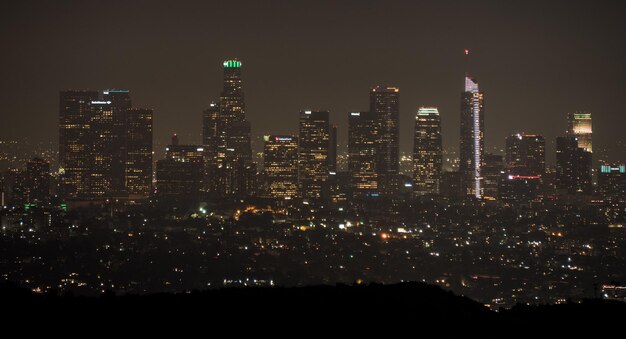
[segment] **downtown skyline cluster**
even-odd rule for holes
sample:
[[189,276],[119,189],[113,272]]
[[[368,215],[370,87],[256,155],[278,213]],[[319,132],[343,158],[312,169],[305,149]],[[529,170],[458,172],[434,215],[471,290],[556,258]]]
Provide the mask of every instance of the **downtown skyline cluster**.
[[457,171],[444,171],[440,114],[436,107],[419,107],[415,115],[411,174],[400,171],[400,131],[399,127],[400,91],[398,87],[381,85],[370,88],[370,110],[347,112],[348,126],[347,172],[338,171],[337,133],[337,127],[331,123],[329,111],[302,110],[299,114],[299,133],[295,135],[270,134],[264,137],[263,170],[258,171],[252,155],[250,123],[247,118],[242,73],[243,63],[236,59],[223,61],[223,89],[218,100],[212,101],[202,115],[202,145],[180,144],[176,134],[166,150],[164,159],[159,159],[153,169],[152,110],[131,108],[129,90],[104,90],[101,99],[95,91],[62,91],[60,96],[59,191],[61,197],[80,200],[149,198],[153,193],[162,200],[197,199],[202,195],[214,198],[227,197],[260,197],[286,199],[298,198],[332,200],[372,197],[394,197],[409,192],[411,196],[441,195],[492,200],[521,198],[527,202],[554,195],[548,191],[592,194],[592,126],[590,113],[576,112],[569,113],[567,135],[557,138],[557,167],[551,170],[546,169],[545,140],[541,135],[524,132],[506,138],[506,156],[485,153],[485,96],[476,79],[466,74],[460,109],[460,150]]

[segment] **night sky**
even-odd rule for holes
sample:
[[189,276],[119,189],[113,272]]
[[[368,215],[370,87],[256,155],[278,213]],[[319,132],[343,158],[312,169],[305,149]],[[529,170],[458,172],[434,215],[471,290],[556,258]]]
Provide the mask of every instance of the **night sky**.
[[[486,94],[486,147],[502,146],[506,135],[523,130],[543,134],[550,143],[566,129],[566,111],[587,110],[593,113],[594,149],[610,148],[611,160],[626,160],[625,148],[615,146],[615,140],[624,140],[626,79],[626,11],[623,1],[454,1],[255,1],[4,1],[0,9],[0,115],[0,139],[28,137],[38,140],[56,140],[58,132],[58,91],[64,89],[130,88],[134,106],[154,108],[156,144],[166,144],[171,133],[178,132],[183,143],[200,143],[201,111],[221,93],[222,60],[236,57],[242,61],[247,110],[255,139],[266,133],[296,133],[300,109],[330,109],[332,122],[339,126],[340,141],[345,145],[348,111],[368,110],[369,88],[376,84],[398,85],[401,89],[401,150],[411,150],[414,113],[419,105],[438,105],[443,121],[444,147],[458,147],[460,97],[465,69],[469,68]],[[465,48],[472,50],[469,67],[462,54]],[[553,146],[548,146],[549,159],[553,158]]]

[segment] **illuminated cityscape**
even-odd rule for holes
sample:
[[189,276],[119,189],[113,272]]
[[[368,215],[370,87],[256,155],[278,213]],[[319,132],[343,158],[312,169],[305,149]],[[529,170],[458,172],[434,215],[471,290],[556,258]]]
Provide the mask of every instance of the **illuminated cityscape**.
[[[104,8],[113,18],[111,34],[126,29],[131,38],[112,39],[106,53],[73,26],[67,28],[68,44],[50,54],[52,68],[40,77],[45,59],[29,63],[11,55],[1,56],[24,70],[4,69],[12,83],[0,92],[6,102],[0,139],[0,285],[0,293],[17,287],[33,298],[72,300],[103,300],[152,296],[193,299],[214,291],[217,305],[229,305],[233,294],[254,304],[259,296],[289,300],[291,293],[341,300],[345,294],[371,308],[386,299],[407,307],[404,296],[395,299],[381,291],[384,286],[428,301],[431,309],[446,309],[458,297],[490,315],[531,307],[626,301],[626,147],[622,101],[613,97],[623,91],[623,59],[611,49],[601,50],[609,63],[592,82],[588,62],[597,55],[577,56],[597,41],[576,35],[587,46],[545,23],[530,35],[517,22],[464,26],[463,39],[429,22],[435,37],[403,33],[419,22],[401,11],[392,15],[376,4],[361,4],[365,21],[345,17],[339,22],[325,14],[354,12],[354,5],[332,4],[332,9],[294,5],[268,10],[265,4],[233,14],[231,8],[197,3],[201,11],[181,10],[181,34],[167,21],[159,20],[158,35],[134,26],[153,22],[137,16],[137,24]],[[457,19],[468,20],[468,13],[491,19],[490,11],[444,9],[428,4],[453,29],[460,25],[441,16],[449,11]],[[613,43],[622,42],[597,21],[588,34]],[[541,31],[557,32],[571,63]],[[25,33],[12,44],[29,47],[34,33]],[[109,34],[84,23],[95,39]],[[378,20],[399,30],[364,25]],[[231,314],[243,304],[213,311]],[[336,315],[370,310],[327,310]],[[579,90],[582,81],[603,87]],[[415,5],[398,4],[399,8],[415,12]],[[158,16],[169,18],[170,10],[161,9]],[[516,13],[515,18],[527,20],[528,14]],[[395,22],[396,15],[413,24]],[[318,25],[321,17],[333,26]],[[128,13],[140,13],[133,3]],[[515,37],[523,47],[507,42]],[[423,54],[423,46],[438,46]],[[603,12],[609,22],[620,21]]]

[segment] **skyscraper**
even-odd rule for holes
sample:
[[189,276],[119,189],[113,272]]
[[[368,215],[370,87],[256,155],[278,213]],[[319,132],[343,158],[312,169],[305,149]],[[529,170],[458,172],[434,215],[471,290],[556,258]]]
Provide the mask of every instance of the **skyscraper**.
[[610,164],[606,163],[601,165],[598,177],[598,190],[602,195],[604,199],[613,199],[626,201],[626,164]]
[[508,174],[516,176],[543,176],[545,169],[545,141],[543,136],[526,133],[523,132],[506,137],[506,164]]
[[64,197],[75,197],[85,193],[87,185],[87,170],[89,167],[91,147],[91,126],[90,122],[91,110],[91,101],[98,99],[98,92],[94,91],[72,91],[60,91],[59,126],[59,151],[60,195]]
[[592,185],[591,176],[592,154],[582,148],[578,147],[578,141],[576,137],[570,136],[565,137],[558,137],[556,144],[556,169],[557,167],[556,182],[557,190],[561,192],[570,194],[581,193],[587,194],[591,193]]
[[542,179],[545,173],[545,141],[543,136],[526,133],[520,133],[511,135],[506,138],[506,174],[501,182],[499,195],[501,200],[506,203],[517,204],[528,204],[534,201],[540,201]]
[[579,147],[591,153],[593,152],[592,143],[592,120],[591,113],[585,112],[569,112],[568,115],[568,127],[567,134],[570,136],[576,137],[578,141],[578,147]]
[[205,160],[203,147],[199,145],[180,145],[175,134],[172,139],[172,143],[166,147],[166,154],[165,159],[157,161],[156,179],[156,189],[157,197],[160,202],[171,203],[186,203],[195,202],[199,197],[200,190],[203,186]]
[[503,156],[494,154],[487,153],[484,157],[484,164],[482,169],[483,183],[483,198],[486,200],[494,200],[498,199],[500,190],[500,185],[504,175],[504,165]]
[[376,114],[371,112],[352,112],[348,114],[349,125],[348,142],[348,169],[350,177],[350,186],[353,197],[364,197],[369,195],[378,193],[377,176],[377,163],[376,152],[378,137],[378,128]]
[[242,78],[242,63],[236,59],[224,61],[224,82],[219,104],[211,103],[208,109],[204,111],[203,120],[203,141],[208,147],[208,152],[214,156],[210,157],[206,166],[207,181],[208,185],[207,189],[220,196],[234,196],[243,197],[254,193],[256,174],[256,166],[252,161],[252,152],[250,139],[251,127],[245,116],[245,105]]
[[264,147],[264,168],[266,183],[266,195],[273,198],[292,198],[297,196],[298,192],[298,137],[289,135],[270,135],[264,137],[265,144]]
[[99,100],[90,101],[91,110],[90,129],[90,144],[91,148],[82,155],[86,158],[90,159],[87,172],[87,191],[84,197],[89,198],[98,198],[113,195],[113,165],[114,155],[117,151],[114,146],[118,146],[114,130],[113,119],[113,107],[111,101]]
[[241,160],[245,162],[251,162],[252,156],[250,137],[250,123],[246,120],[245,109],[245,105],[242,78],[242,63],[237,60],[228,60],[223,63],[224,69],[224,79],[223,90],[220,97],[220,113],[224,122],[226,149],[233,149],[233,155],[236,160]]
[[480,199],[483,195],[482,186],[482,177],[481,168],[483,163],[484,141],[484,93],[479,90],[478,82],[473,78],[465,76],[465,90],[462,94],[461,106],[460,133],[460,171],[465,176],[464,183],[466,193]]
[[337,146],[338,148],[337,141],[337,125],[331,125],[329,131],[329,152],[328,156],[329,166],[329,172],[337,172]]
[[126,112],[126,137],[125,190],[132,197],[148,197],[152,189],[153,164],[152,166],[153,134],[153,112],[151,109],[129,108]]
[[371,89],[370,96],[370,111],[376,115],[378,136],[376,149],[378,181],[380,188],[385,191],[386,184],[393,176],[399,172],[399,87],[377,86]]
[[413,177],[414,181],[413,186],[415,194],[419,195],[439,193],[442,168],[442,151],[441,122],[439,113],[437,108],[433,107],[420,107],[417,112],[415,120],[413,160]]
[[109,142],[111,150],[111,187],[108,195],[115,196],[124,196],[127,194],[126,189],[126,181],[125,177],[126,173],[127,143],[128,129],[127,112],[132,106],[129,90],[117,89],[108,89],[103,91],[102,100],[110,102],[111,108],[111,126],[106,128],[110,131]]
[[220,116],[220,111],[219,104],[215,102],[211,102],[206,110],[203,111],[203,130],[202,135],[206,158],[205,171],[204,190],[213,193],[219,193],[219,186],[221,174],[224,163],[224,158],[226,154],[225,133],[222,124],[222,120]]
[[299,167],[298,171],[300,195],[305,198],[322,198],[329,174],[329,164],[328,160],[329,146],[329,111],[308,111],[300,111],[299,132]]
[[152,111],[144,109],[132,109],[129,90],[104,90],[101,100],[96,91],[61,91],[60,96],[60,147],[59,151],[60,195],[65,198],[82,199],[102,199],[112,197],[127,197],[130,193],[134,197],[146,197],[150,191],[152,178]]

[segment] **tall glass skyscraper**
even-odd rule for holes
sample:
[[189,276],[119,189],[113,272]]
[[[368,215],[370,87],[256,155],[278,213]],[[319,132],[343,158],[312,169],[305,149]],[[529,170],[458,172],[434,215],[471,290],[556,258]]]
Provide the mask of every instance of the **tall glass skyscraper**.
[[328,180],[329,172],[329,162],[328,160],[330,140],[329,123],[329,111],[300,111],[299,132],[299,167],[298,172],[300,193],[301,197],[308,198],[319,198],[323,197],[325,187]]
[[465,76],[465,90],[462,94],[461,106],[460,129],[460,172],[463,172],[465,190],[468,195],[472,195],[478,198],[482,198],[483,194],[482,185],[482,177],[481,168],[483,163],[484,143],[484,93],[479,90],[478,82],[473,77]]
[[92,140],[90,127],[91,107],[91,102],[97,99],[99,95],[97,91],[80,91],[71,90],[60,92],[59,125],[59,150],[60,196],[67,198],[72,198],[85,195],[87,190],[87,184],[88,170],[90,166],[90,156]]
[[209,154],[205,170],[205,189],[221,196],[228,195],[243,197],[254,193],[255,187],[256,165],[252,162],[251,135],[251,126],[245,115],[245,104],[242,79],[242,62],[237,59],[223,61],[223,67],[224,71],[223,88],[220,98],[219,103],[212,102],[208,109],[203,112],[203,142]]
[[131,108],[126,111],[127,130],[126,139],[125,174],[125,187],[126,191],[130,197],[136,196],[147,197],[150,195],[152,188],[153,166],[152,162],[153,140],[153,109]]
[[295,198],[298,194],[298,137],[290,135],[269,135],[264,137],[264,170],[266,182],[266,196],[273,198]]
[[378,132],[376,146],[377,170],[379,181],[379,188],[386,192],[387,183],[393,176],[399,172],[399,88],[388,86],[377,86],[371,89],[370,96],[370,112],[376,115],[376,123]]
[[416,195],[435,194],[439,194],[442,166],[442,149],[441,126],[441,121],[438,109],[434,107],[420,107],[417,112],[415,120],[413,160],[413,167],[414,191]]
[[579,146],[579,142],[575,136],[567,136],[565,137],[557,137],[556,144],[556,152],[557,188],[561,193],[574,194],[590,194],[592,190],[592,178],[591,174],[592,166],[592,153]]
[[96,91],[62,91],[60,95],[60,148],[59,157],[61,180],[60,195],[65,198],[88,199],[100,199],[112,197],[146,198],[152,190],[152,111],[147,109],[132,109],[129,90],[104,90],[101,100]]
[[349,126],[348,143],[348,169],[350,177],[350,189],[354,197],[364,197],[373,194],[378,193],[376,160],[376,151],[378,134],[376,114],[369,112],[350,112],[348,115]]
[[508,174],[515,176],[537,176],[542,177],[545,172],[545,141],[543,136],[523,132],[506,137],[506,164]]
[[220,111],[224,124],[226,136],[226,149],[233,149],[232,154],[237,160],[242,160],[245,162],[251,162],[252,154],[250,140],[250,125],[246,118],[244,95],[242,83],[242,63],[237,60],[228,60],[223,63],[224,69],[224,77],[223,90],[220,97]]
[[591,113],[585,112],[572,112],[568,114],[568,135],[576,137],[578,141],[578,147],[583,148],[584,150],[593,153],[592,140],[592,120]]

